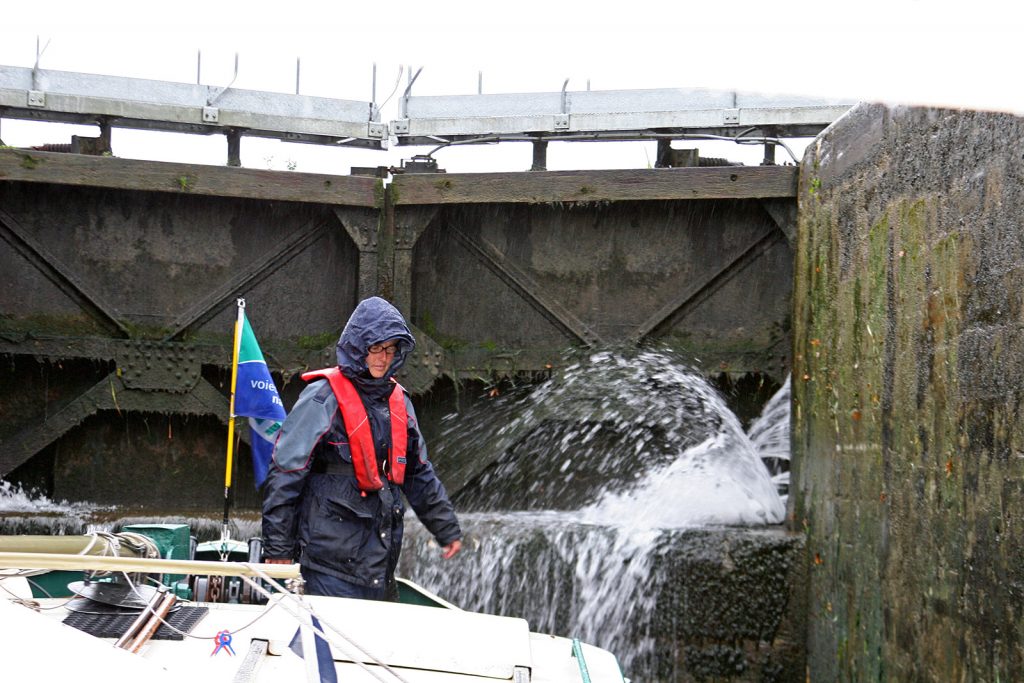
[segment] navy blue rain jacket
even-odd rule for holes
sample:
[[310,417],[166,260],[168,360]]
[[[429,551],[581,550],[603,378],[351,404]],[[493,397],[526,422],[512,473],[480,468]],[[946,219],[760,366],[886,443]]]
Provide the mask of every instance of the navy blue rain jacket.
[[[383,489],[362,495],[353,473],[337,473],[337,463],[351,464],[347,434],[338,403],[328,382],[319,378],[306,387],[283,424],[264,489],[263,520],[264,554],[266,558],[293,558],[309,568],[367,587],[385,587],[392,581],[402,542],[404,511],[402,492],[417,516],[442,546],[461,538],[461,531],[451,503],[428,458],[427,451],[410,398],[405,396],[408,419],[407,462],[403,486],[394,485],[382,475]],[[353,312],[337,344],[338,364],[344,375],[353,381],[368,413],[380,466],[391,445],[388,399],[394,385],[389,381],[415,347],[415,341],[400,312],[384,299],[375,297],[362,301]],[[365,361],[370,345],[395,340],[399,346],[385,378],[371,378]]]

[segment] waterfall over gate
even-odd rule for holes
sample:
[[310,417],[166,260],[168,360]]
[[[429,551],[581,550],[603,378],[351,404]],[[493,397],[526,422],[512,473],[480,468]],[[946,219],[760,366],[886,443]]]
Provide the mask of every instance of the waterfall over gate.
[[639,680],[690,680],[698,674],[732,676],[758,668],[763,675],[788,669],[787,659],[764,645],[778,639],[785,621],[795,540],[776,530],[752,529],[781,522],[785,509],[755,446],[716,392],[674,356],[657,350],[625,354],[602,352],[583,358],[535,389],[478,406],[449,419],[450,428],[436,449],[445,459],[465,463],[450,450],[499,456],[468,477],[462,466],[455,479],[468,482],[454,493],[466,536],[465,552],[450,562],[439,561],[437,547],[418,523],[409,524],[401,572],[466,609],[527,618],[533,630],[576,636],[617,653],[626,676]]

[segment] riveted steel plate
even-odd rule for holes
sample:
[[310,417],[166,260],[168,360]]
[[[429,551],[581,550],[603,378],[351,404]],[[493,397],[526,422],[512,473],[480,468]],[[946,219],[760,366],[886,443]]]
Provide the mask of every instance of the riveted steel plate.
[[166,391],[174,393],[186,393],[194,387],[200,378],[200,357],[192,345],[146,341],[129,344],[117,357],[117,366],[121,379],[128,388],[155,391]]

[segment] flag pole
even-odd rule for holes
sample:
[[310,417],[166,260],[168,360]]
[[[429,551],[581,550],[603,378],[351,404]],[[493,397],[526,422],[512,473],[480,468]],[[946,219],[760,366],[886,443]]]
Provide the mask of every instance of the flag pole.
[[239,355],[241,336],[244,318],[245,300],[240,297],[237,301],[237,316],[234,330],[229,410],[228,432],[224,487],[224,510],[221,543],[222,541],[221,552],[222,560],[227,558],[227,542],[230,538],[229,523],[230,493],[232,477],[235,415],[235,397],[237,381]]

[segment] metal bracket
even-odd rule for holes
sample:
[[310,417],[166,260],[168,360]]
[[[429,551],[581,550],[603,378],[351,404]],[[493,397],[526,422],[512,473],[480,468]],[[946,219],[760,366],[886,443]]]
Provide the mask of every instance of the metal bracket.
[[737,107],[736,109],[727,109],[723,110],[723,125],[732,126],[738,126],[740,123],[740,111]]
[[219,108],[206,106],[202,111],[202,119],[204,123],[219,123]]
[[45,107],[45,101],[46,97],[44,92],[36,90],[29,90],[27,96],[27,106],[32,107]]
[[412,88],[415,82],[418,78],[424,67],[420,67],[413,75],[410,68],[410,74],[407,86],[399,103],[400,105],[400,114],[403,118],[407,117],[408,107],[408,103]]
[[561,109],[560,113],[554,116],[553,127],[555,131],[565,131],[569,130],[570,121],[569,106],[569,102],[567,90],[567,86],[570,79],[566,78],[563,84],[561,92],[560,105]]
[[206,104],[208,106],[212,106],[218,98],[219,98],[228,90],[232,87],[238,75],[239,65],[239,58],[238,53],[235,53],[234,68],[233,76],[228,85],[218,89],[209,88],[209,92]]
[[372,122],[368,123],[367,132],[367,137],[375,139],[384,139],[387,134],[387,125],[383,123],[378,123]]
[[409,119],[399,119],[391,122],[392,132],[396,135],[404,135],[409,133]]

